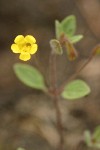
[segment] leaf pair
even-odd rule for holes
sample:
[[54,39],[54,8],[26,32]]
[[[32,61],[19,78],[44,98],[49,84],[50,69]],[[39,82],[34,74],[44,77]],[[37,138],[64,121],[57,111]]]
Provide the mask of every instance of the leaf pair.
[[74,15],[71,15],[65,18],[65,19],[60,22],[57,20],[55,22],[55,28],[56,34],[56,38],[59,39],[63,32],[66,36],[67,36],[71,43],[75,43],[79,41],[83,38],[83,35],[74,35],[76,31],[76,19]]
[[[43,76],[42,75],[37,69],[31,66],[23,64],[17,63],[19,64],[15,64],[14,66],[14,70],[17,76],[23,83],[32,88],[39,89],[45,91],[47,90],[44,80]],[[69,83],[69,84],[65,86],[64,90],[61,95],[62,95],[62,97],[68,100],[74,100],[85,96],[89,94],[90,93],[90,89],[86,83],[84,81],[80,80],[75,80]]]

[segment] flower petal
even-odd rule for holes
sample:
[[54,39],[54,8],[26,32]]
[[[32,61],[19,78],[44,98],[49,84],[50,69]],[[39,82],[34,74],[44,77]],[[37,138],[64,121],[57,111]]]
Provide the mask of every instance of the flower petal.
[[37,44],[33,44],[31,47],[30,52],[30,54],[32,54],[36,53],[38,46]]
[[23,35],[19,35],[15,38],[14,42],[17,44],[23,43],[25,40]]
[[30,54],[26,52],[27,53],[21,53],[19,57],[19,59],[20,59],[24,61],[26,61],[30,59],[31,57],[31,55]]
[[17,44],[12,44],[11,46],[11,50],[15,53],[20,53],[20,50]]
[[36,39],[32,36],[31,35],[27,35],[26,37],[25,35],[25,40],[29,43],[31,44],[36,43]]

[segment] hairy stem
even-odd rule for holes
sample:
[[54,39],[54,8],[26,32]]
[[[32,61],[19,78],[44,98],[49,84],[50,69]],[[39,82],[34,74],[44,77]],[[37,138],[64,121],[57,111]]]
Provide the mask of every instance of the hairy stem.
[[66,84],[70,82],[72,80],[76,78],[74,77],[77,77],[82,70],[90,63],[96,54],[96,51],[99,47],[100,49],[100,45],[97,45],[92,51],[89,57],[85,62],[85,63],[81,65],[81,67],[77,70],[76,70],[75,74],[74,74],[67,80],[63,83],[62,84],[59,88],[57,92],[59,94],[62,92]]
[[60,110],[59,105],[59,96],[55,93],[53,100],[54,100],[54,104],[56,112],[57,122],[58,131],[60,136],[60,142],[58,146],[58,150],[63,150],[64,139],[63,136],[63,132],[62,119]]
[[51,52],[50,59],[50,92],[52,95],[53,100],[56,113],[57,124],[57,128],[59,133],[60,138],[60,142],[58,146],[57,150],[63,150],[64,139],[63,136],[63,129],[62,120],[61,113],[59,105],[59,99],[60,101],[59,96],[56,91],[57,91],[57,77],[56,72],[57,74],[56,69],[56,54],[52,53]]

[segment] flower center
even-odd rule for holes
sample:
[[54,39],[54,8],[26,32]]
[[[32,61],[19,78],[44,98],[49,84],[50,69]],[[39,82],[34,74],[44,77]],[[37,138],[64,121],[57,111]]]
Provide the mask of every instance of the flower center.
[[30,53],[31,45],[30,43],[25,43],[21,45],[19,45],[22,53],[24,52],[24,53],[28,52],[26,53]]
[[26,43],[26,47],[31,46],[31,44],[30,43]]

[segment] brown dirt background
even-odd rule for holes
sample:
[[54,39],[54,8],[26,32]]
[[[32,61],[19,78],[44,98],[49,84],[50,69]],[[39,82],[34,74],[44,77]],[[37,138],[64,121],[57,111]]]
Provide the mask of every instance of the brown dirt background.
[[[57,58],[58,66],[58,84],[59,84],[75,72],[75,71],[80,65],[84,61],[88,58],[90,52],[94,46],[100,42],[100,1],[98,0],[41,0],[7,0],[0,0],[0,150],[16,150],[17,147],[23,147],[27,150],[55,150],[59,141],[59,136],[56,127],[56,120],[54,107],[51,99],[40,91],[35,90],[27,87],[22,84],[16,77],[13,71],[13,65],[18,62],[21,62],[18,59],[18,55],[15,55],[11,52],[10,47],[16,35],[21,34],[25,35],[30,33],[36,37],[39,48],[37,55],[40,65],[43,69],[46,79],[48,79],[48,63],[50,50],[49,41],[50,39],[55,37],[54,32],[54,23],[55,19],[61,20],[65,17],[72,14],[76,15],[77,23],[77,33],[80,33],[84,35],[84,39],[75,45],[80,55],[80,57],[74,62],[70,63],[65,55]],[[90,95],[77,101],[72,102],[72,101],[61,100],[60,104],[61,108],[63,122],[65,143],[65,150],[81,150],[86,149],[91,150],[94,148],[89,148],[84,144],[83,139],[83,134],[86,128],[93,131],[96,126],[100,124],[100,82],[100,58],[96,57],[81,73],[78,78],[84,79],[90,86],[92,91]],[[34,65],[34,59],[32,59],[27,63]]]

